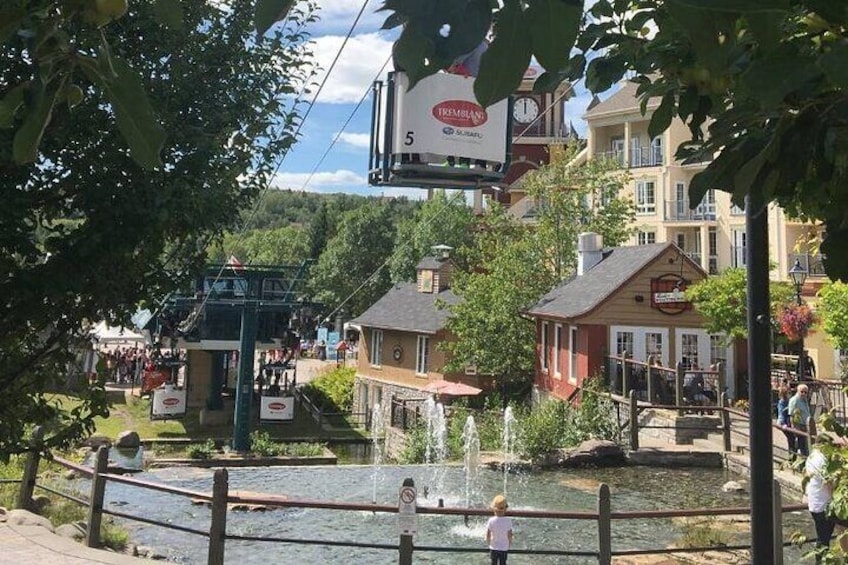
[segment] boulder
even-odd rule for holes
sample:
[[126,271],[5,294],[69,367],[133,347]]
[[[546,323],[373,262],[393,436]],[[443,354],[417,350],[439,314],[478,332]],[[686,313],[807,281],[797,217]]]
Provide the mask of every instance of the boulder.
[[605,440],[588,440],[573,448],[555,450],[549,454],[539,463],[543,466],[576,467],[592,466],[597,467],[612,467],[625,465],[625,454],[622,448],[614,442]]
[[40,494],[38,495],[34,495],[31,500],[32,508],[33,511],[38,514],[42,514],[45,508],[51,505],[51,499],[45,495]]
[[148,559],[155,560],[166,560],[167,556],[160,553],[153,548],[145,546],[137,546],[136,552],[139,557],[144,557]]
[[71,469],[69,469],[65,471],[64,476],[65,479],[71,481],[71,480],[75,480],[79,477],[76,471]]
[[137,432],[133,431],[124,431],[119,433],[115,443],[115,447],[123,449],[137,449],[140,445],[140,438]]
[[79,541],[85,538],[87,533],[85,528],[81,528],[76,522],[71,524],[64,524],[55,529],[55,533],[60,536]]
[[112,443],[111,439],[103,435],[98,434],[94,434],[84,441],[84,445],[90,447],[92,451],[96,451],[102,446],[111,447]]
[[731,480],[725,483],[721,488],[722,492],[731,493],[741,493],[745,492],[744,486],[739,482]]
[[16,525],[27,526],[39,526],[43,527],[51,532],[54,532],[54,528],[50,520],[46,518],[25,510],[19,509],[15,509],[8,512],[8,523]]
[[0,507],[0,523],[2,523],[7,521],[8,513],[7,509],[4,507]]

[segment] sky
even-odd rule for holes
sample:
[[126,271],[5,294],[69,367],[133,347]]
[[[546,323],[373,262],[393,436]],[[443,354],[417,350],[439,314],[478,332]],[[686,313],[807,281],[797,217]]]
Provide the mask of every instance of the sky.
[[[426,198],[426,191],[421,189],[372,187],[367,184],[368,153],[371,115],[370,86],[377,77],[384,79],[392,63],[380,74],[381,68],[390,56],[392,43],[398,30],[380,31],[387,12],[377,12],[383,0],[368,0],[367,6],[302,128],[299,141],[284,159],[272,183],[275,188],[327,193],[341,192],[364,195],[406,196],[415,199]],[[315,78],[318,83],[324,78],[365,0],[319,0],[319,21],[310,28],[315,61],[322,69]],[[566,105],[567,120],[572,120],[581,136],[585,135],[585,123],[580,119],[591,99],[591,95],[579,84],[575,86],[576,95]],[[358,111],[355,106],[366,96]],[[339,140],[333,145],[333,140],[338,134]]]

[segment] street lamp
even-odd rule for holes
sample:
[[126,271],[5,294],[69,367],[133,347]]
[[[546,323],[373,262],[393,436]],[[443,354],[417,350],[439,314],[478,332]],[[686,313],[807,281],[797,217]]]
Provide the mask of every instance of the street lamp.
[[[789,271],[789,275],[795,288],[796,298],[796,302],[798,306],[802,305],[802,298],[801,294],[803,286],[807,276],[807,272],[802,266],[799,259],[796,259],[794,264]],[[806,376],[806,356],[804,348],[804,336],[800,335],[800,349],[797,368],[797,378],[802,381]]]

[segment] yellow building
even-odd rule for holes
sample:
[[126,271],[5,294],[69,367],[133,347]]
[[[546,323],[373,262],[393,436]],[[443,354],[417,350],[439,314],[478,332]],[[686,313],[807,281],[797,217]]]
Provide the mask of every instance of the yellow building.
[[[632,179],[623,196],[632,198],[636,206],[635,232],[630,243],[634,245],[673,242],[708,273],[716,274],[729,267],[745,267],[746,238],[744,210],[732,204],[729,193],[718,190],[710,190],[695,210],[690,207],[688,191],[692,178],[706,167],[706,163],[684,165],[673,158],[679,144],[690,139],[689,129],[677,118],[664,133],[654,138],[649,137],[648,128],[653,110],[659,105],[659,99],[651,99],[643,116],[636,95],[637,84],[627,82],[612,96],[590,108],[583,116],[588,126],[587,146],[581,158],[609,157],[616,160],[631,173]],[[813,252],[816,246],[809,241],[820,235],[821,227],[787,217],[779,207],[773,204],[769,208],[769,255],[773,264],[772,279],[786,281],[789,271],[797,259],[809,274],[802,294],[806,300],[814,301],[816,291],[826,281],[821,256]],[[806,346],[816,364],[819,378],[831,378],[839,370],[838,357],[820,330],[808,338]]]

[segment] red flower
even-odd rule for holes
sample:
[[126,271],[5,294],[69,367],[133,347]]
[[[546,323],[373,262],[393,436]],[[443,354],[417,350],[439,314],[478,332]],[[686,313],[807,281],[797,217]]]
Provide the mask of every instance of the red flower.
[[778,313],[777,320],[779,324],[781,332],[791,341],[797,341],[807,336],[811,328],[816,322],[816,318],[815,314],[809,306],[805,304],[799,305],[791,304],[782,307]]

